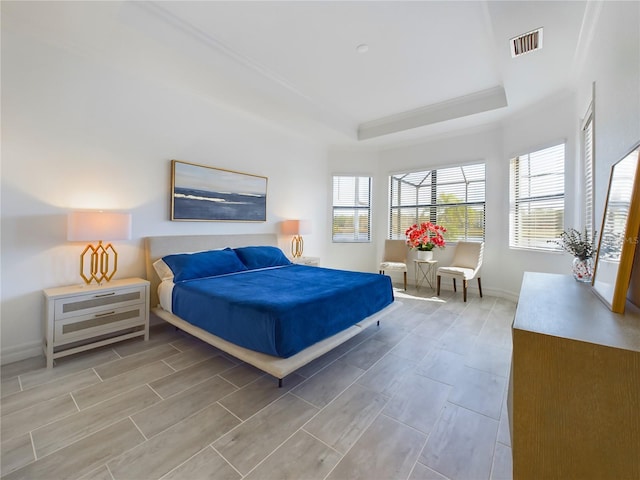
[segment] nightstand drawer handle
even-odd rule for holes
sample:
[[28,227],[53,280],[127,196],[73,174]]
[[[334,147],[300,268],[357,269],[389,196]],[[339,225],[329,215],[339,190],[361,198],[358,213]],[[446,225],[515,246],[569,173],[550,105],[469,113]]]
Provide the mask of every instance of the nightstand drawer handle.
[[111,311],[109,312],[97,314],[94,315],[95,318],[111,315],[115,313],[115,311]]
[[94,295],[94,298],[97,298],[110,296],[115,295],[116,292],[110,292],[110,293]]

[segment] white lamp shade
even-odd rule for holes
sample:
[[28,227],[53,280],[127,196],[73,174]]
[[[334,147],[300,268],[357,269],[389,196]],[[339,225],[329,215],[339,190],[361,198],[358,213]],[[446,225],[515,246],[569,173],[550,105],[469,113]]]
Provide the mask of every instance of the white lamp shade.
[[286,220],[281,223],[281,230],[282,234],[287,235],[297,235],[310,233],[311,231],[310,225],[308,221],[300,220]]
[[125,213],[104,212],[100,211],[82,212],[79,211],[68,213],[67,238],[70,241],[127,240],[131,238],[131,214]]
[[282,222],[281,227],[281,232],[285,235],[297,235],[299,232],[299,220],[286,220]]

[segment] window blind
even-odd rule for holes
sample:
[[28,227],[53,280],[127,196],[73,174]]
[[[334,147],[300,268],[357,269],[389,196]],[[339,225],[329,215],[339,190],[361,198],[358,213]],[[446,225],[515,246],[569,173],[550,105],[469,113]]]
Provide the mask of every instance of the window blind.
[[370,242],[371,194],[371,178],[359,176],[333,176],[332,238],[333,242]]
[[485,213],[485,163],[479,163],[470,165],[450,167],[440,169],[420,171],[390,176],[390,222],[389,239],[405,239],[405,230],[414,224],[430,221],[448,228],[444,238],[450,242],[462,240],[484,240]]
[[547,250],[555,250],[559,247],[547,241],[555,239],[563,232],[564,218],[564,156],[565,148],[564,144],[554,146],[517,157],[511,160],[510,165],[510,246],[514,247]]
[[585,226],[588,236],[587,238],[592,238],[594,231],[593,185],[593,119],[590,114],[583,129],[583,144],[584,178],[584,190],[585,194],[584,205],[585,205],[584,218]]

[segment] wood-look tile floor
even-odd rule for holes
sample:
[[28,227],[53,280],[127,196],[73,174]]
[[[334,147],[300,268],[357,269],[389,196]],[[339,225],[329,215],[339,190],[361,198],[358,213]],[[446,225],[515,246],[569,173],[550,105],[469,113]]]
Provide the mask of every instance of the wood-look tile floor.
[[489,296],[481,299],[470,293],[468,303],[462,302],[461,293],[444,298],[433,298],[433,290],[395,290],[401,307],[374,326],[286,378],[282,389],[277,387],[277,380],[167,325],[152,327],[150,341],[135,340],[60,359],[51,371],[44,368],[44,358],[34,358],[1,367],[1,479],[132,479],[306,479],[366,480],[469,479],[511,479],[511,452],[506,405],[507,380],[511,355],[511,324],[516,304]]

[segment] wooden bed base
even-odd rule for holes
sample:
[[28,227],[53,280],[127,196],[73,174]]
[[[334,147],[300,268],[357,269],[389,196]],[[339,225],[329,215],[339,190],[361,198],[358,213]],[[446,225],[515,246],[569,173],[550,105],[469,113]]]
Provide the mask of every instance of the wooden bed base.
[[243,246],[260,245],[278,246],[276,234],[250,234],[248,235],[209,235],[149,237],[145,238],[145,254],[147,278],[151,283],[151,310],[154,314],[183,331],[277,378],[281,387],[283,378],[350,339],[381,319],[399,307],[398,301],[392,304],[343,331],[321,341],[288,358],[280,358],[244,348],[225,340],[189,323],[159,306],[157,291],[160,281],[153,267],[153,262],[167,254],[193,252],[228,247],[235,248]]

